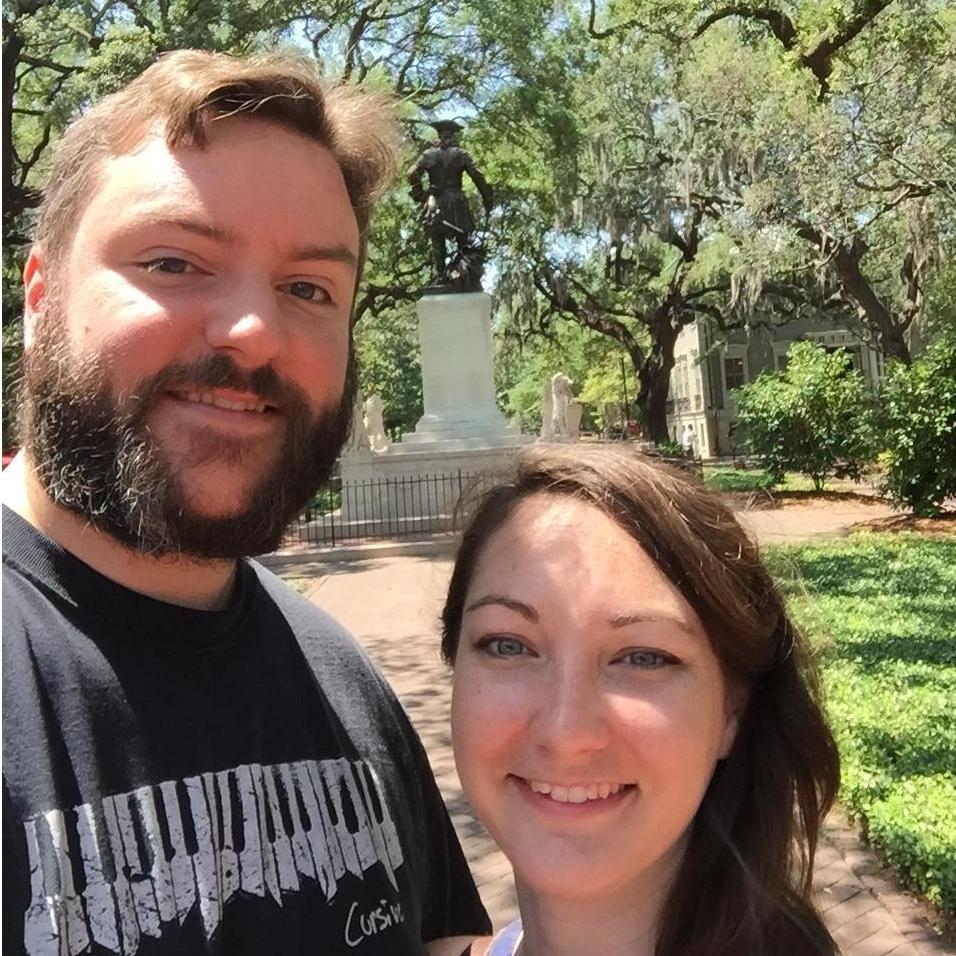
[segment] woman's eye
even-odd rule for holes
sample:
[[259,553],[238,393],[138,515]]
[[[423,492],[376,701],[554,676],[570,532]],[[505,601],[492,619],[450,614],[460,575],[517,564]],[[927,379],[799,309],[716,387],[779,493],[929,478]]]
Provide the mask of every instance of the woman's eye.
[[640,649],[628,652],[620,658],[622,662],[632,666],[644,669],[657,669],[677,663],[676,659],[660,652],[651,650]]
[[321,287],[314,283],[306,281],[297,281],[280,285],[280,289],[295,297],[309,301],[319,301],[326,302],[330,301],[330,297],[326,291]]
[[505,637],[490,637],[479,642],[478,648],[491,656],[502,658],[522,656],[526,651],[524,644],[515,638]]
[[186,260],[176,257],[162,257],[139,263],[139,265],[148,272],[161,272],[173,274],[183,274],[190,268],[190,264]]

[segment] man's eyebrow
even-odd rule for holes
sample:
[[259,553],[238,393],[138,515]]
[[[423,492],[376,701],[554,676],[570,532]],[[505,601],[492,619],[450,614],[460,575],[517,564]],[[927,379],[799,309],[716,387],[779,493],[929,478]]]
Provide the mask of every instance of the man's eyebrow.
[[666,614],[639,612],[625,612],[611,616],[609,620],[610,627],[619,628],[635,624],[666,624],[674,626],[687,633],[696,636],[697,632],[690,623],[678,617]]
[[[169,216],[161,214],[149,214],[135,220],[138,227],[162,227],[178,229],[226,245],[240,245],[243,240],[241,236],[234,231],[203,220],[180,216]],[[286,254],[286,258],[291,261],[311,261],[340,262],[354,269],[358,264],[357,255],[346,245],[341,242],[329,245],[311,245],[291,249]]]
[[345,264],[353,268],[357,268],[358,262],[356,254],[344,244],[335,244],[328,246],[318,245],[292,249],[287,257],[292,261],[315,261],[338,262]]
[[225,244],[238,244],[240,240],[239,235],[233,231],[206,221],[178,216],[169,216],[161,214],[149,214],[138,218],[134,221],[136,226],[149,228],[158,227],[174,228],[218,242]]
[[464,611],[469,612],[485,606],[494,605],[500,605],[519,614],[532,622],[537,623],[539,619],[538,614],[535,609],[523,602],[501,595],[489,594],[478,599],[467,606]]

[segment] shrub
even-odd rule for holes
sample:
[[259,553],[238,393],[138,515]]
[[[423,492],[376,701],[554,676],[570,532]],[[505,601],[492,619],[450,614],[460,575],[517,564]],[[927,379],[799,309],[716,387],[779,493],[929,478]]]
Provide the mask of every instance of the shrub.
[[870,808],[867,820],[868,835],[872,844],[892,867],[902,874],[903,881],[926,896],[934,904],[950,915],[956,907],[956,773],[941,773],[916,779],[904,780]]
[[765,470],[746,470],[718,468],[716,469],[705,469],[705,483],[708,487],[720,492],[743,492],[770,491],[774,485],[772,478]]
[[681,443],[677,441],[665,440],[657,443],[657,449],[662,458],[680,458],[685,457],[684,449]]
[[744,439],[751,453],[760,458],[773,484],[780,484],[787,469],[808,475],[819,492],[830,475],[859,478],[864,466],[872,457],[872,415],[862,376],[852,368],[849,356],[843,353],[829,353],[813,343],[799,342],[790,347],[788,368],[784,373],[764,374],[736,391],[737,408]]
[[951,334],[928,349],[924,356],[910,366],[894,363],[890,365],[882,390],[881,437],[887,452],[883,489],[895,502],[908,508],[918,515],[935,515],[941,511],[946,498],[956,496],[956,334]]

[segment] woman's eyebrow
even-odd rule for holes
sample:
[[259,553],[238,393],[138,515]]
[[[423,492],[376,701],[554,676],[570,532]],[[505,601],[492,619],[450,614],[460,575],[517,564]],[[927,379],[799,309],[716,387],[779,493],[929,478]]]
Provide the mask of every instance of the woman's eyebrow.
[[485,606],[494,605],[500,605],[521,615],[531,622],[538,623],[539,617],[535,609],[521,601],[501,595],[489,594],[477,599],[465,608],[466,613]]
[[686,621],[679,617],[666,614],[642,612],[624,612],[612,616],[609,620],[610,626],[616,628],[624,627],[635,624],[660,623],[672,625],[696,637],[696,630]]

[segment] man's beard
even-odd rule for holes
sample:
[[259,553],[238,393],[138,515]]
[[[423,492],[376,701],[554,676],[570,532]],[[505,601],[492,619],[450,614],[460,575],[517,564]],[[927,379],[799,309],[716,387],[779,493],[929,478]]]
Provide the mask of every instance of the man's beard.
[[[138,383],[122,405],[112,392],[107,371],[97,358],[81,361],[71,353],[58,310],[48,310],[38,323],[35,342],[24,357],[24,391],[20,433],[30,461],[47,495],[58,505],[89,520],[92,525],[131,549],[156,557],[177,554],[203,559],[230,559],[273,551],[280,543],[285,529],[327,477],[348,432],[357,383],[351,347],[342,398],[337,406],[314,415],[301,388],[281,380],[270,366],[244,371],[222,352],[188,365],[170,365]],[[171,390],[195,392],[224,387],[253,395],[277,409],[262,414],[281,414],[286,433],[273,462],[246,492],[246,509],[231,516],[206,516],[191,505],[183,484],[189,467],[218,460],[238,470],[258,465],[259,448],[254,449],[249,463],[243,440],[200,431],[184,457],[170,461],[146,424],[153,409]]]

